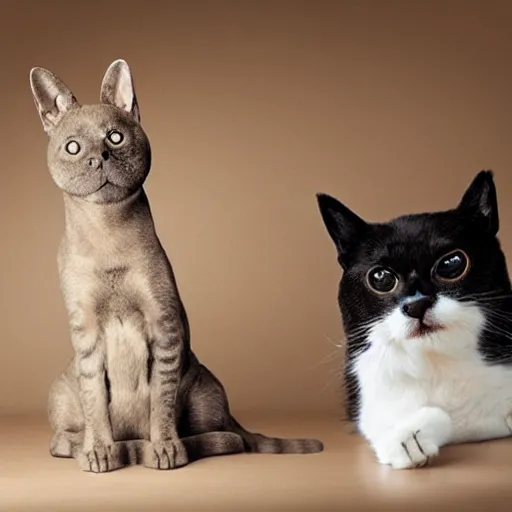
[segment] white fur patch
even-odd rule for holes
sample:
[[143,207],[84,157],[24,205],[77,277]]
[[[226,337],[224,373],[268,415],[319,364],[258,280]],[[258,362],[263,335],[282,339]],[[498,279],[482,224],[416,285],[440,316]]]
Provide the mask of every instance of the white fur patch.
[[371,444],[380,462],[398,468],[420,467],[445,444],[485,440],[512,435],[506,417],[512,413],[512,367],[490,366],[484,363],[478,351],[478,339],[486,320],[477,306],[441,296],[425,318],[426,323],[442,325],[442,330],[418,337],[410,337],[418,321],[404,315],[398,306],[371,329],[368,339],[370,346],[354,363],[353,370],[359,382],[361,398],[358,427]]

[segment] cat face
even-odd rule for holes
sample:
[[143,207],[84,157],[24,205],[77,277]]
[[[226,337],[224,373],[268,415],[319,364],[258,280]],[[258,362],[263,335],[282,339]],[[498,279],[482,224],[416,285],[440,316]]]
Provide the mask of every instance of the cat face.
[[101,104],[80,106],[70,90],[56,77],[48,71],[40,68],[34,68],[31,73],[31,82],[33,93],[44,127],[50,138],[47,156],[48,166],[54,182],[67,194],[97,203],[111,203],[123,200],[142,186],[150,170],[151,154],[149,141],[140,124],[140,114],[128,65],[123,61],[116,61],[107,70],[101,88]]
[[348,342],[349,355],[359,354],[373,343],[400,345],[406,349],[423,345],[448,351],[456,345],[478,337],[479,333],[485,326],[487,314],[499,302],[489,303],[490,298],[510,294],[510,284],[505,259],[496,235],[499,225],[496,193],[491,172],[481,172],[476,177],[457,208],[446,211],[403,216],[384,223],[367,223],[335,199],[326,195],[318,195],[320,210],[327,229],[337,248],[339,262],[344,270],[340,285],[338,298]]

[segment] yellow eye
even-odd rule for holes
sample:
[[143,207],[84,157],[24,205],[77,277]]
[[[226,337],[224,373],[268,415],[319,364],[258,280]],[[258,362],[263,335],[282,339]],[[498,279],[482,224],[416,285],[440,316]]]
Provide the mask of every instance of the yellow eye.
[[470,265],[469,258],[465,252],[461,250],[454,250],[438,260],[434,266],[433,271],[436,278],[441,281],[454,282],[463,278],[468,272]]

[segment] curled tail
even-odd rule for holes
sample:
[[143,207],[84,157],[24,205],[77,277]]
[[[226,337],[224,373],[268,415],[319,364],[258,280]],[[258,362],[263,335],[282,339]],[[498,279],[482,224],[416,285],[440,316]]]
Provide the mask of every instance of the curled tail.
[[246,452],[274,454],[303,454],[318,453],[323,451],[324,447],[322,442],[316,439],[308,438],[299,439],[270,437],[257,433],[253,433],[248,431],[243,427],[231,416],[231,431],[239,435],[243,440]]

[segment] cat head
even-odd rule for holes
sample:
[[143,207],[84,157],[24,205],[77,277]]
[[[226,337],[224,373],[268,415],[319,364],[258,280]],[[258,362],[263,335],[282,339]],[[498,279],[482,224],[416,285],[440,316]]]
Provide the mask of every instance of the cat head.
[[336,247],[339,262],[344,271],[340,284],[338,299],[348,343],[349,352],[359,353],[373,343],[401,345],[407,347],[426,345],[449,350],[453,339],[459,339],[461,344],[478,337],[497,302],[493,300],[510,294],[510,283],[505,258],[497,238],[499,223],[496,189],[491,171],[481,171],[473,180],[457,207],[444,211],[407,215],[382,223],[367,222],[333,197],[323,194],[316,196],[325,226]]
[[79,197],[94,203],[111,203],[121,201],[132,194],[142,186],[149,172],[151,163],[150,143],[140,123],[140,114],[130,69],[125,61],[117,60],[110,65],[105,74],[101,87],[100,104],[81,106],[69,88],[57,77],[47,70],[39,67],[33,68],[30,73],[30,82],[34,100],[45,131],[49,137],[47,161],[52,178],[59,188],[69,195]]

